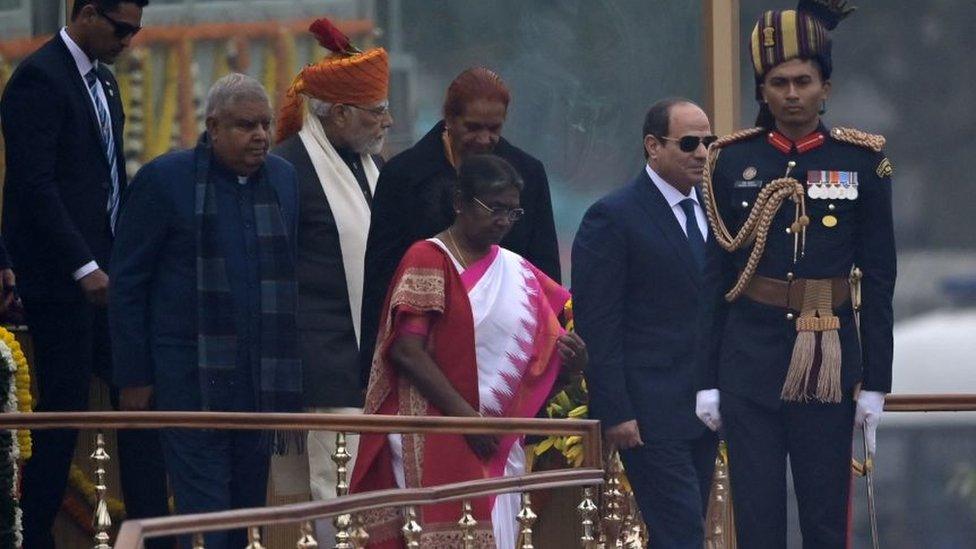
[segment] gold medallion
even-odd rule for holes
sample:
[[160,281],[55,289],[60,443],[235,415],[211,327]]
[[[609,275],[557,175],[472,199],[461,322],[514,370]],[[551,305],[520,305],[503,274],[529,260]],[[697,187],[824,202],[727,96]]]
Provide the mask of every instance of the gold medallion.
[[742,176],[745,181],[749,181],[755,178],[758,173],[756,167],[750,166],[743,171]]
[[831,215],[827,215],[822,218],[822,224],[828,228],[832,228],[836,226],[838,222],[838,220],[835,216]]

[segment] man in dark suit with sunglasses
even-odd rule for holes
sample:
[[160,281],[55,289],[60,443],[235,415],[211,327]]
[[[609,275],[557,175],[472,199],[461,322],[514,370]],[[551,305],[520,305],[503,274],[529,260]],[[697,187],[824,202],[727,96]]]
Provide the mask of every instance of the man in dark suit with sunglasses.
[[[109,279],[107,271],[121,195],[126,185],[122,142],[124,117],[116,79],[104,65],[113,63],[140,29],[142,10],[149,0],[75,0],[68,25],[20,63],[4,90],[0,111],[6,147],[3,234],[13,266],[35,350],[34,372],[39,395],[37,411],[80,411],[88,409],[88,383],[93,372],[108,380],[111,366],[106,304]],[[78,432],[73,430],[39,430],[34,432],[33,457],[25,464],[23,481],[24,547],[44,549],[55,546],[51,530],[63,496]],[[165,481],[161,466],[146,461],[160,458],[154,433],[119,431],[121,473],[129,517],[166,514]]]
[[590,361],[586,374],[590,396],[591,417],[602,421],[608,447],[618,449],[650,533],[649,548],[700,548],[703,544],[703,517],[706,509],[717,444],[716,435],[699,422],[695,414],[694,355],[706,241],[710,236],[696,186],[701,182],[707,146],[715,140],[706,113],[686,99],[674,98],[656,102],[647,113],[643,129],[643,143],[647,164],[633,181],[596,202],[585,215],[573,245],[572,272],[576,329],[589,346]]

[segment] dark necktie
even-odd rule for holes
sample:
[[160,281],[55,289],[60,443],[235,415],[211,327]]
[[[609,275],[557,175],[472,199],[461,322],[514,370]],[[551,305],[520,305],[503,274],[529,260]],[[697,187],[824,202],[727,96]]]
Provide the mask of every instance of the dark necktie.
[[695,199],[688,198],[683,200],[679,203],[686,217],[685,224],[685,228],[691,252],[694,259],[700,270],[703,270],[705,261],[705,241],[698,224],[695,212]]
[[96,70],[94,67],[84,76],[95,106],[105,153],[110,167],[111,185],[107,207],[112,232],[114,232],[118,211],[120,195],[119,175],[117,158],[109,114],[105,105],[101,100],[97,92],[97,81]]

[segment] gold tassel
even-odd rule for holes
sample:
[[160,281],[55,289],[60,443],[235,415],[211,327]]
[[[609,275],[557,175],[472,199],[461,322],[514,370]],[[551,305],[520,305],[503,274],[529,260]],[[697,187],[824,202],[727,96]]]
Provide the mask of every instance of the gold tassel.
[[[812,398],[821,402],[838,403],[841,399],[841,349],[838,331],[840,327],[839,318],[832,314],[832,286],[830,280],[806,280],[801,315],[796,321],[797,336],[787,375],[781,394],[781,399],[793,402],[806,402]],[[820,350],[820,366],[816,380],[810,380],[816,356],[817,333],[821,333]],[[809,392],[811,388],[815,389],[812,396]]]
[[841,384],[841,348],[839,334],[836,329],[822,332],[821,345],[821,365],[817,382],[816,399],[822,402],[833,403],[839,403],[842,397]]
[[787,377],[782,390],[781,399],[787,401],[795,402],[807,400],[807,389],[809,382],[809,378],[815,356],[816,340],[816,333],[812,331],[798,331]]

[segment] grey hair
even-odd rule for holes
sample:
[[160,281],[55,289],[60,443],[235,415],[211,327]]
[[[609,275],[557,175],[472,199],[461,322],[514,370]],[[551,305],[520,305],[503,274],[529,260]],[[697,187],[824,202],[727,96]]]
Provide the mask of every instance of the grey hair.
[[307,103],[309,112],[320,119],[325,119],[328,115],[329,111],[334,104],[329,103],[313,97],[307,97]]
[[231,73],[217,80],[211,87],[208,93],[205,112],[207,118],[216,116],[233,104],[239,101],[246,100],[261,101],[270,104],[269,96],[263,86],[253,77],[239,73]]

